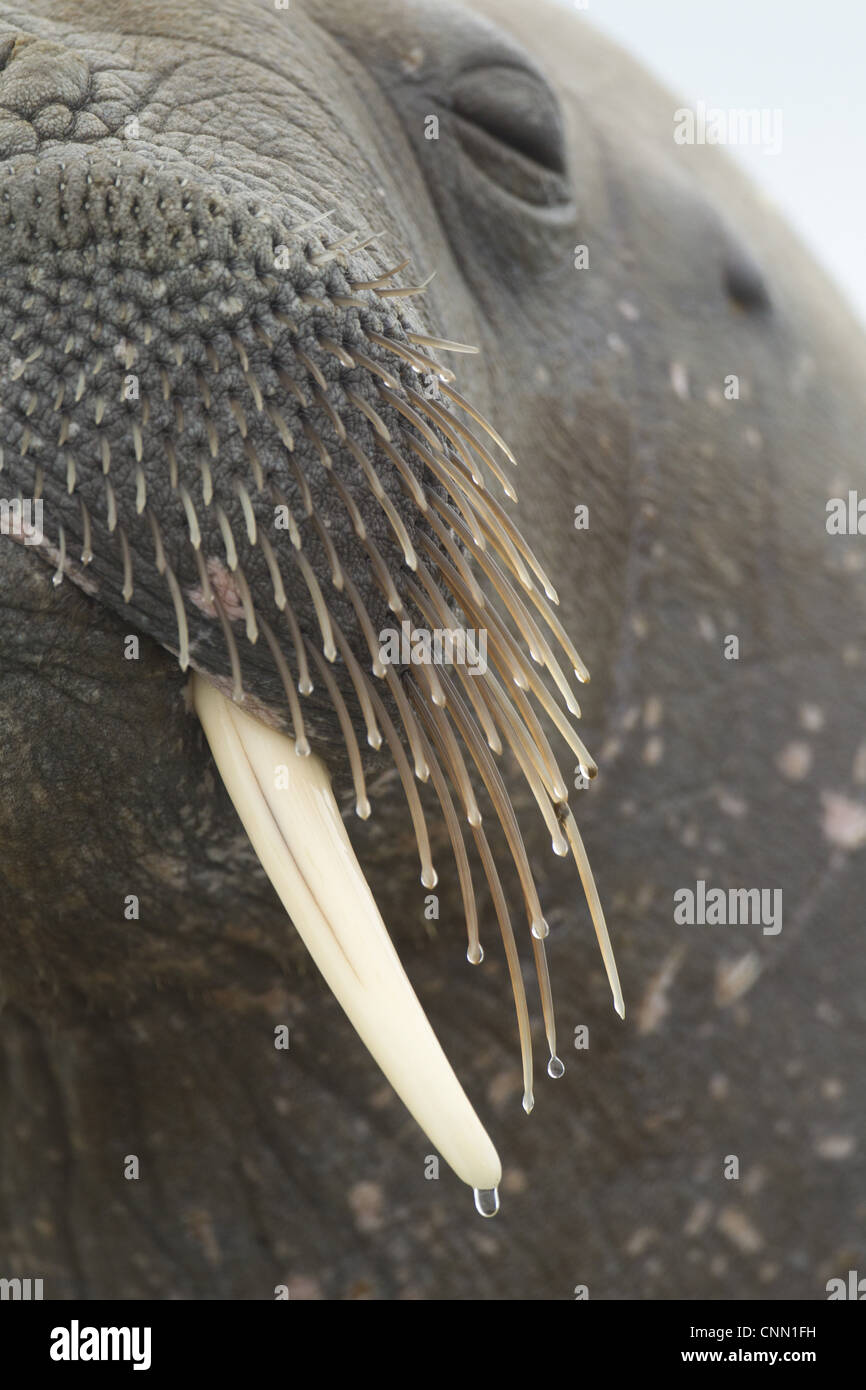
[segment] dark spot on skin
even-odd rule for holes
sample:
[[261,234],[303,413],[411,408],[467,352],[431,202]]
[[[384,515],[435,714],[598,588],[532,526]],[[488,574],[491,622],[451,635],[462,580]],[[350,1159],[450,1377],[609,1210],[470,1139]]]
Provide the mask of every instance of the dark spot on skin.
[[731,300],[745,310],[754,311],[766,311],[772,306],[765,279],[760,269],[750,255],[741,249],[729,253],[724,270],[724,282],[726,291]]

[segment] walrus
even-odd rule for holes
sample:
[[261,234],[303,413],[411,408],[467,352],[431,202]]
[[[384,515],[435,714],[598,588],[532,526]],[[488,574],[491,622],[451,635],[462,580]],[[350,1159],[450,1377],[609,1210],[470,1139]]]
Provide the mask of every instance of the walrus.
[[[0,538],[2,689],[4,1275],[42,1277],[48,1297],[309,1298],[817,1297],[864,1258],[860,1160],[862,983],[854,939],[864,808],[863,569],[858,536],[866,360],[862,334],[827,279],[719,152],[673,141],[674,101],[580,19],[550,4],[339,3],[221,0],[215,5],[40,0],[0,7],[0,221],[5,529]],[[400,642],[449,628],[486,639],[486,665],[407,659]],[[356,1040],[345,1009],[422,1128]],[[552,1083],[531,1080],[542,1036]],[[486,1216],[467,1226],[465,1182]],[[341,996],[328,993],[298,933]],[[844,499],[855,525],[830,525]]]

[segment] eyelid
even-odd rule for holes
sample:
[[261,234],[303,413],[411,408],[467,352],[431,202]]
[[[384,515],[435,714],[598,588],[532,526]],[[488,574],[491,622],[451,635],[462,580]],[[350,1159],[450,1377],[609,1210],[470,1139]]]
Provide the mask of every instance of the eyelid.
[[[456,117],[551,175],[561,177],[568,173],[562,122],[558,100],[543,75],[524,65],[494,61],[469,65],[455,78],[447,105]],[[472,78],[481,78],[474,88]]]

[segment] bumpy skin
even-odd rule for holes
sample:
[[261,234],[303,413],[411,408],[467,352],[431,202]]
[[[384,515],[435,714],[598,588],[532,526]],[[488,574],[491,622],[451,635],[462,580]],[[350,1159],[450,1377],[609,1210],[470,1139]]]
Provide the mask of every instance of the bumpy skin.
[[[53,583],[43,557],[0,536],[0,811],[3,989],[0,1274],[44,1277],[46,1296],[266,1298],[287,1282],[294,1297],[569,1298],[580,1283],[595,1297],[823,1297],[826,1279],[865,1265],[862,1161],[864,978],[857,940],[865,840],[863,539],[827,536],[825,501],[865,485],[863,455],[866,351],[847,310],[791,237],[715,152],[672,143],[672,101],[574,17],[548,5],[295,2],[286,14],[266,3],[37,0],[0,7],[0,248],[3,259],[3,478],[16,466],[31,391],[49,501],[65,507],[51,391],[69,331],[86,340],[93,317],[76,278],[86,266],[112,348],[123,328],[118,276],[144,322],[142,264],[178,286],[178,318],[157,323],[154,343],[183,342],[184,369],[165,351],[175,390],[195,413],[197,345],[253,311],[263,208],[280,227],[334,209],[327,237],[293,245],[292,293],[337,230],[383,233],[352,269],[374,274],[410,254],[418,274],[438,277],[405,321],[484,349],[461,365],[460,388],[491,415],[522,461],[520,524],[557,581],[563,618],[591,668],[583,731],[602,773],[576,805],[612,925],[630,1014],[614,1018],[578,887],[513,786],[547,911],[566,1078],[542,1086],[530,1121],[522,1114],[513,1018],[489,909],[481,914],[488,959],[479,973],[467,967],[453,873],[442,873],[440,923],[430,932],[411,834],[385,756],[372,822],[351,832],[408,971],[506,1161],[498,1221],[469,1224],[465,1191],[450,1174],[424,1180],[426,1146],[309,966],[241,831],[186,702],[170,600],[135,514],[134,454],[112,390],[106,416],[116,488],[141,586],[126,610],[117,540],[99,531],[89,593]],[[675,926],[672,894],[702,878],[715,886],[782,888],[784,928]],[[145,174],[142,217],[180,237],[135,250],[136,213],[117,208],[94,238],[92,213],[57,196],[87,168],[104,180],[118,163],[125,180]],[[89,385],[67,437],[87,486],[99,484],[99,446]],[[206,326],[195,326],[188,268],[197,238],[204,263],[224,262]],[[182,567],[181,529],[164,491],[165,455],[147,442],[142,467]],[[283,718],[271,665],[243,648],[247,686],[269,717]],[[191,633],[194,661],[213,674],[228,673],[213,621],[202,614]],[[231,454],[227,390],[214,401],[227,506],[240,455]],[[203,222],[178,200],[156,218],[156,195],[181,173]],[[19,322],[47,351],[14,381],[8,369],[28,353],[10,335]],[[346,564],[373,605],[365,564],[357,552]],[[172,428],[154,385],[153,437]],[[125,634],[143,632],[140,661],[123,660]],[[536,67],[546,78],[478,71],[488,66]],[[589,1051],[567,1046],[579,1024],[589,1025]],[[335,734],[323,712],[314,736],[325,750]],[[291,1026],[290,1052],[273,1049],[278,1023]],[[575,504],[589,505],[590,530],[572,528]],[[140,897],[141,920],[124,920],[125,895]],[[122,1176],[127,1154],[141,1159],[137,1183]],[[740,400],[722,398],[728,374],[740,377]],[[740,660],[724,659],[726,635],[740,637]],[[575,245],[589,246],[589,269],[573,269]],[[428,114],[440,116],[439,141],[423,138]],[[341,515],[324,491],[319,501],[335,528]],[[725,1180],[727,1155],[739,1156],[740,1179]]]

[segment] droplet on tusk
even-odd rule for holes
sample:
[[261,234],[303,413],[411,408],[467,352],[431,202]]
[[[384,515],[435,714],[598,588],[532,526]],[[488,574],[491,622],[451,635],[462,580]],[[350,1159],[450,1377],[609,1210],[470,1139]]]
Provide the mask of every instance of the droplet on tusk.
[[324,765],[315,755],[302,759],[293,756],[293,740],[248,716],[199,675],[192,676],[193,700],[221,776],[257,855],[314,960],[358,1034],[432,1144],[458,1176],[476,1191],[476,1206],[485,1215],[495,1214],[501,1167],[496,1150],[461,1087],[404,972],[349,841]]
[[474,1189],[474,1198],[476,1208],[481,1215],[488,1218],[494,1216],[498,1213],[500,1206],[498,1189],[494,1187],[486,1190],[478,1188]]

